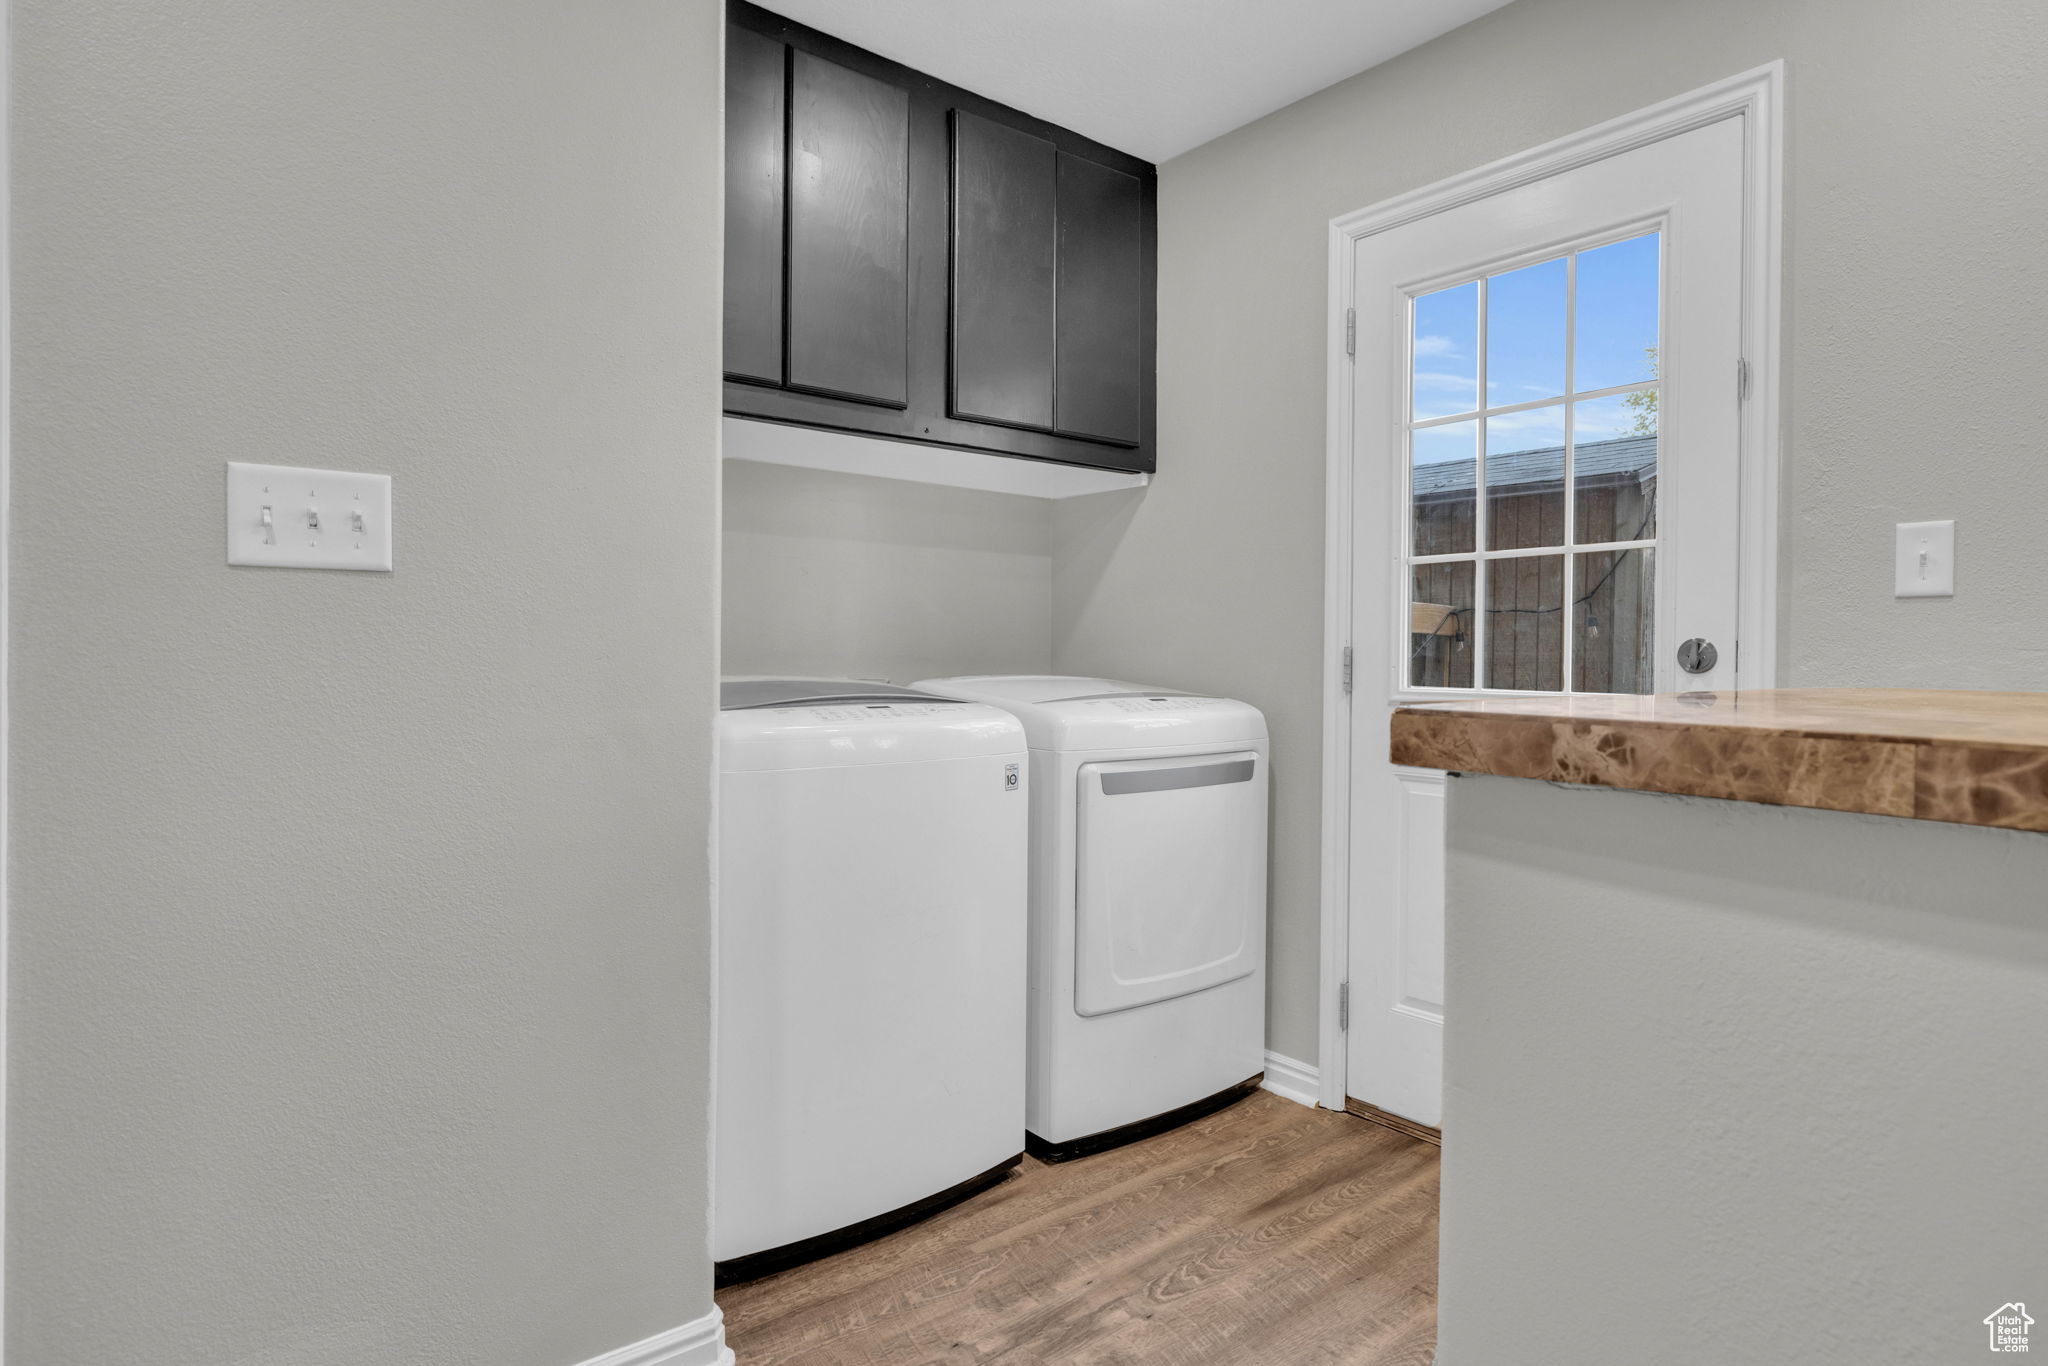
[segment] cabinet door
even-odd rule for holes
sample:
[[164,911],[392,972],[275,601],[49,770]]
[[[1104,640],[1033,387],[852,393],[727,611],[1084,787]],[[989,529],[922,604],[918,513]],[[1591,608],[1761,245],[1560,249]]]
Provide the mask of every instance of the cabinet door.
[[785,200],[785,46],[763,35],[730,24],[727,30],[724,369],[729,376],[780,385],[783,377],[783,288]]
[[1144,194],[1141,182],[1132,176],[1063,152],[1058,156],[1058,236],[1056,417],[1058,433],[1134,445],[1142,439],[1142,415],[1145,289],[1143,239]]
[[1054,336],[1056,149],[1049,141],[957,109],[953,115],[952,365],[949,404],[952,416],[1050,430],[1054,420]]
[[789,243],[787,381],[792,387],[900,408],[908,403],[908,92],[798,49],[793,54],[789,119]]

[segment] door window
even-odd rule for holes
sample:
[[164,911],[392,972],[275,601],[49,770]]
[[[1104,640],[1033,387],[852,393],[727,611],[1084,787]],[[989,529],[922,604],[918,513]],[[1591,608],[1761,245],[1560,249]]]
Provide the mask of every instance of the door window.
[[1635,693],[1653,691],[1662,234],[1652,230],[1412,295],[1405,442],[1409,488],[1405,583],[1410,593],[1404,684],[1411,688]]

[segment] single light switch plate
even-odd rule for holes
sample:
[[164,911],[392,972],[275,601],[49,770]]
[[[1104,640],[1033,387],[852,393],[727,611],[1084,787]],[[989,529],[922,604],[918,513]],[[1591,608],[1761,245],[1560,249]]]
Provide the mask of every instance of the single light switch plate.
[[227,468],[227,535],[229,565],[387,571],[393,569],[392,478],[388,475],[229,462]]
[[1954,520],[1896,524],[1895,597],[1951,597],[1954,592]]

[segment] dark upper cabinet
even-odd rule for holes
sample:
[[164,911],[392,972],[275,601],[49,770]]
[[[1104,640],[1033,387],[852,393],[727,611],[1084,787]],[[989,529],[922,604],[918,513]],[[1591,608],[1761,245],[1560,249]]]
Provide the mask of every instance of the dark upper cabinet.
[[1146,275],[1142,231],[1143,188],[1137,177],[1061,152],[1057,169],[1057,218],[1058,222],[1056,428],[1060,433],[1136,445],[1142,437],[1146,359],[1142,346],[1146,297],[1140,281]]
[[1156,169],[1147,163],[873,55],[739,0],[730,0],[725,410],[737,415],[1091,466],[1141,471],[1154,469]]
[[1054,426],[1056,147],[1028,133],[964,111],[954,111],[952,189],[952,415],[1050,431]]
[[907,91],[805,51],[795,51],[791,65],[788,122],[788,308],[787,381],[792,387],[901,408],[908,404],[908,209],[909,97]]
[[724,300],[724,366],[726,374],[778,385],[783,379],[783,288],[786,175],[784,171],[786,46],[777,41],[729,24],[727,38]]

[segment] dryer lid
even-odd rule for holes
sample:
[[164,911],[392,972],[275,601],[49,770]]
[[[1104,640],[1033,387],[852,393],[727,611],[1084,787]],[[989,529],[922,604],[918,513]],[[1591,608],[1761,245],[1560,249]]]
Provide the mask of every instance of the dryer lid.
[[888,684],[861,680],[802,678],[730,678],[721,681],[721,711],[736,711],[769,708],[902,701],[953,701],[936,694]]

